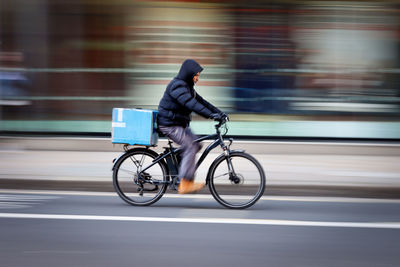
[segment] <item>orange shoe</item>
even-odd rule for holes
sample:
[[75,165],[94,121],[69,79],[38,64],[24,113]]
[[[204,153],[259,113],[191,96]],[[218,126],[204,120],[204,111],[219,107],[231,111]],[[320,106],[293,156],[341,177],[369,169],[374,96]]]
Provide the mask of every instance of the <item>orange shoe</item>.
[[204,186],[204,184],[196,183],[193,182],[195,181],[184,179],[186,178],[182,178],[179,185],[178,189],[178,193],[181,194],[186,194],[195,192],[201,190]]

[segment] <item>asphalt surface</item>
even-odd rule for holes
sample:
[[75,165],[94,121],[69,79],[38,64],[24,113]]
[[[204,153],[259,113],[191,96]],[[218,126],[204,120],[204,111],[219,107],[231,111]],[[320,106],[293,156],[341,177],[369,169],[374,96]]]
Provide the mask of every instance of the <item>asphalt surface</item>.
[[0,193],[0,250],[1,266],[126,266],[364,266],[398,266],[400,262],[399,246],[400,230],[400,200],[351,198],[305,197],[276,196],[263,198],[251,208],[244,210],[231,210],[224,208],[208,195],[195,195],[187,196],[167,195],[154,205],[147,207],[136,207],[128,205],[113,193],[38,191],[12,191],[2,189]]
[[[170,191],[160,201],[149,207],[136,207],[126,204],[113,192],[111,167],[113,159],[122,153],[122,146],[111,144],[108,139],[86,138],[29,138],[1,137],[0,144],[0,266],[166,266],[399,266],[400,212],[400,145],[395,143],[337,142],[289,142],[235,141],[233,149],[244,149],[258,159],[266,172],[267,185],[264,197],[251,208],[244,210],[230,210],[223,207],[212,198],[207,188],[195,195],[179,196]],[[198,171],[196,179],[203,180],[212,161],[221,151],[210,155]],[[160,152],[165,141],[161,140],[155,150]]]

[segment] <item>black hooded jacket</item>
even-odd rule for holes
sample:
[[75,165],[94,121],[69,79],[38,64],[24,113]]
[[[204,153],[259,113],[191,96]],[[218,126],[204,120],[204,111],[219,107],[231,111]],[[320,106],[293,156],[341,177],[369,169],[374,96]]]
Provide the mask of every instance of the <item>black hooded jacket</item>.
[[190,115],[192,111],[206,118],[211,118],[211,113],[220,113],[220,110],[205,100],[195,91],[193,87],[194,85],[193,78],[197,73],[202,71],[203,69],[195,60],[187,59],[183,63],[177,76],[169,83],[163,96],[159,104],[158,111],[158,125],[165,126],[180,126],[187,127],[189,124],[191,119]]

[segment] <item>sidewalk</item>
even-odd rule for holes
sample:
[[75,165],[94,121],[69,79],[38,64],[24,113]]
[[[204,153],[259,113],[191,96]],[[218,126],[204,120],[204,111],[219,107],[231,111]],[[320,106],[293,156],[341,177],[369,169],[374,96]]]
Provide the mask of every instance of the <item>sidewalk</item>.
[[[400,198],[400,145],[392,143],[343,143],[299,142],[275,142],[235,141],[232,149],[244,149],[258,159],[264,168],[267,178],[267,189],[266,194],[275,195],[322,195],[378,197]],[[111,144],[109,139],[105,138],[30,138],[0,137],[0,189],[30,189],[43,190],[48,189],[67,190],[112,191],[112,160],[120,154],[123,150],[121,146]],[[205,179],[208,167],[221,150],[215,149],[216,154],[210,154],[197,173],[196,179],[200,181]],[[156,150],[161,151],[162,147],[167,143],[161,139]],[[204,189],[204,193],[208,193],[208,189]]]

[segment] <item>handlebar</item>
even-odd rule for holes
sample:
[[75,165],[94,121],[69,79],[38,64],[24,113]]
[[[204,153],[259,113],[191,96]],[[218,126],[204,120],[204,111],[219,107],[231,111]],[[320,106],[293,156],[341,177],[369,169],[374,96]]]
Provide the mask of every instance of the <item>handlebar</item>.
[[[229,121],[229,118],[227,117],[222,118],[224,119],[218,120],[214,120],[218,122],[219,123],[215,125],[216,131],[219,132],[219,129]],[[228,130],[226,126],[226,130],[225,134],[226,134]]]

